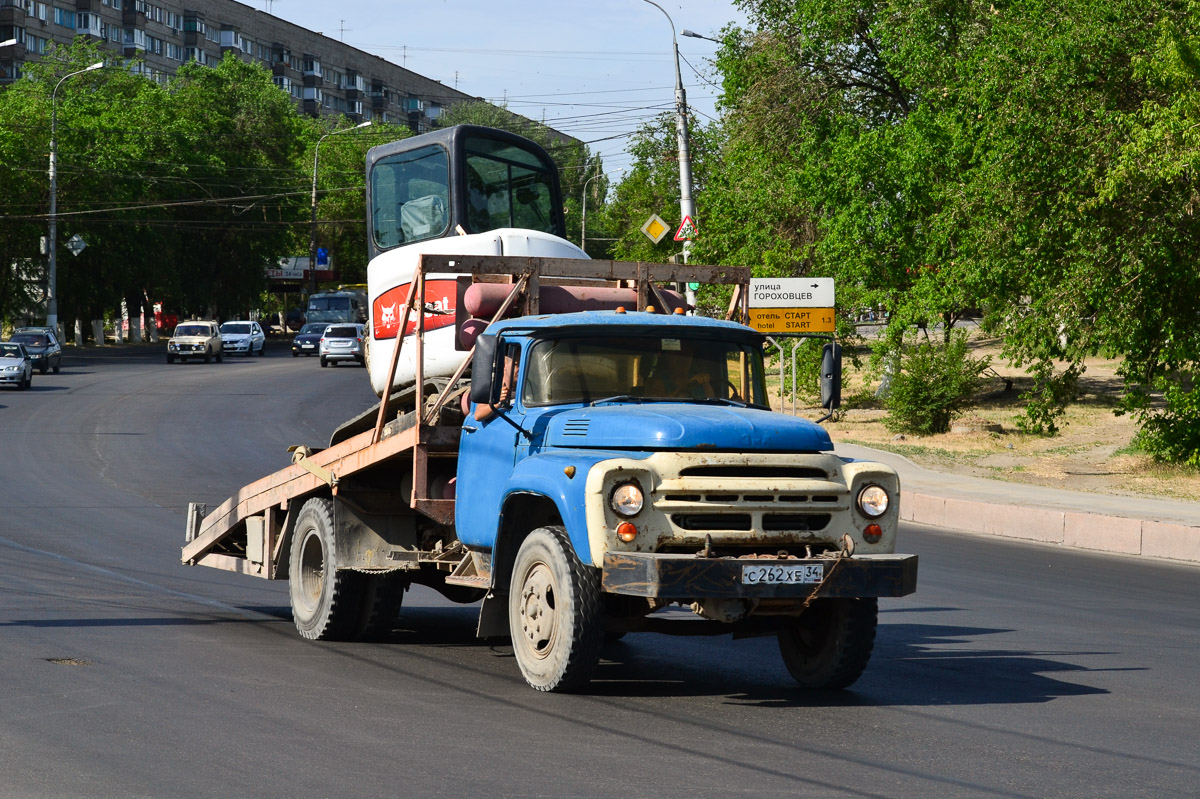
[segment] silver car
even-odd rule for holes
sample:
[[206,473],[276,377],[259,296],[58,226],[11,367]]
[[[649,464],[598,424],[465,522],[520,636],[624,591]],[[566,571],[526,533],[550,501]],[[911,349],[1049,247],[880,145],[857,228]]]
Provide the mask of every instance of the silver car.
[[227,355],[242,354],[249,356],[256,354],[260,356],[265,355],[265,334],[259,323],[254,321],[227,321],[220,326],[220,332],[223,350]]
[[0,342],[0,384],[12,384],[17,386],[18,390],[24,390],[31,387],[32,377],[32,361],[28,356],[22,344],[13,342]]
[[326,329],[319,342],[319,353],[320,365],[324,367],[331,363],[335,364],[340,361],[355,361],[361,365],[365,365],[363,342],[365,326],[359,323],[332,324]]

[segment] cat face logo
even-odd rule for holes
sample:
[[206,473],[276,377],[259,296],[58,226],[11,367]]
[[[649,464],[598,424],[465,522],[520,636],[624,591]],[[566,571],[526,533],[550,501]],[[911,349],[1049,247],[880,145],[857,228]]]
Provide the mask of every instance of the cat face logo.
[[[423,315],[425,330],[430,331],[455,324],[455,298],[456,284],[455,280],[437,279],[426,282],[425,303],[428,307]],[[402,284],[388,290],[374,300],[372,307],[373,339],[382,340],[395,338],[399,333],[400,303],[408,296],[409,284]],[[408,321],[403,335],[410,335],[416,327],[416,312]]]

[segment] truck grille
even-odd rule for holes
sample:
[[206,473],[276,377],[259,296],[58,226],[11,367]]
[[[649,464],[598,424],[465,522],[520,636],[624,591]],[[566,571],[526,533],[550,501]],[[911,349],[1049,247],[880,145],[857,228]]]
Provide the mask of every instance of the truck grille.
[[[671,514],[671,522],[683,530],[695,532],[706,531],[751,531],[752,527],[752,515],[743,513],[717,514],[689,513]],[[762,515],[762,530],[772,532],[795,531],[809,532],[823,530],[830,522],[832,514],[775,514],[767,513]]]
[[706,464],[682,468],[679,473],[679,477],[717,477],[737,479],[809,479],[828,480],[830,475],[824,470],[819,468],[800,466],[722,464]]

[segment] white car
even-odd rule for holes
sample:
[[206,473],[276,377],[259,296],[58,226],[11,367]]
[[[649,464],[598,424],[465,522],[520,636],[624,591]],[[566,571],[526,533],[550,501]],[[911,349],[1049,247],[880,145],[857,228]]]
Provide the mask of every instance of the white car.
[[22,344],[11,342],[0,342],[0,384],[15,384],[20,391],[31,387],[32,375],[32,361],[28,356]]
[[256,354],[260,356],[265,355],[265,334],[259,323],[254,321],[227,321],[220,326],[221,341],[224,352],[231,355],[237,354],[252,355]]
[[174,363],[176,359],[185,362],[189,358],[201,358],[207,364],[214,358],[220,363],[223,358],[223,347],[218,325],[215,321],[191,320],[178,324],[167,345],[167,363]]

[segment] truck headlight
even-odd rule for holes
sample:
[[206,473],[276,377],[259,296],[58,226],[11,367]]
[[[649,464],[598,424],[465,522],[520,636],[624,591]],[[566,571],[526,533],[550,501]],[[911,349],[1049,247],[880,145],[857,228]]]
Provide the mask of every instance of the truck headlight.
[[887,512],[890,501],[887,491],[880,486],[872,484],[861,489],[857,498],[857,506],[861,513],[870,518],[878,518]]
[[644,503],[644,496],[640,486],[635,480],[617,485],[613,490],[610,496],[610,505],[615,513],[626,518],[635,516],[642,510]]

